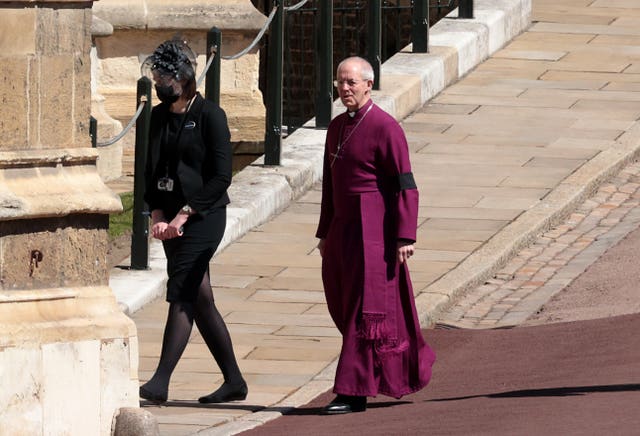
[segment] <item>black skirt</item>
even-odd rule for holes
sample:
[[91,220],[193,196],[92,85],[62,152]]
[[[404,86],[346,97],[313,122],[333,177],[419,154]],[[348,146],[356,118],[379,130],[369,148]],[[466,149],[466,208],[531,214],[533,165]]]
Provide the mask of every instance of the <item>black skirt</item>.
[[182,236],[168,240],[162,241],[167,261],[167,272],[168,276],[166,301],[171,302],[194,302],[198,294],[198,290],[203,278],[209,267],[209,263],[222,239],[226,224],[226,207],[219,207],[206,216],[195,215],[191,216],[185,225]]

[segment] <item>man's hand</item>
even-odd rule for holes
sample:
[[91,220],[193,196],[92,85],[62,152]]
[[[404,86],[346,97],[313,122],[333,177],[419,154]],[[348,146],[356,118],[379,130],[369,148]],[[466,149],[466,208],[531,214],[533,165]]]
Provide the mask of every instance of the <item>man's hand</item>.
[[397,245],[397,249],[398,261],[401,264],[408,260],[414,253],[414,245],[407,241],[398,241]]
[[323,238],[319,240],[317,247],[320,253],[321,257],[325,256],[324,255],[325,239]]

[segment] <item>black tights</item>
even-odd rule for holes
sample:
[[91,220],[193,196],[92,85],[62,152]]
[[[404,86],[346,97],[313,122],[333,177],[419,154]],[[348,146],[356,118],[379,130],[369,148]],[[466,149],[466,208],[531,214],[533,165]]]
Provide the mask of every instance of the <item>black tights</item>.
[[234,354],[230,336],[223,319],[215,305],[208,272],[206,272],[200,285],[196,302],[174,302],[170,303],[164,334],[160,359],[158,366],[153,376],[144,386],[148,391],[160,394],[167,394],[170,378],[187,345],[194,321],[206,344],[221,370],[225,383],[232,385],[238,385],[244,382]]

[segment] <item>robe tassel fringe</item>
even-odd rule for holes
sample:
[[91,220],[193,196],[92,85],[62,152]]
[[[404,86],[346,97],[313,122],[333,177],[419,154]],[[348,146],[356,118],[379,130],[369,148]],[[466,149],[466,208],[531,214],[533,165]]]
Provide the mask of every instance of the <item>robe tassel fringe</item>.
[[385,329],[385,318],[384,314],[364,314],[358,329],[358,337],[366,340],[381,341],[387,337],[388,335]]

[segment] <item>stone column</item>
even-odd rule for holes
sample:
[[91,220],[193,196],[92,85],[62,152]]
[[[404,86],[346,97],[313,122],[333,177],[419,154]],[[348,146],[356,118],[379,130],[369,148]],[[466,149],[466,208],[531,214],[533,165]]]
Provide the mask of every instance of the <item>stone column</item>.
[[88,129],[91,103],[90,80],[90,63],[92,3],[88,1],[44,0],[35,1],[0,0],[0,88],[2,111],[0,118],[0,381],[0,434],[38,434],[109,435],[113,418],[121,407],[138,406],[137,373],[138,346],[135,325],[119,309],[108,285],[107,250],[108,214],[121,209],[120,201],[101,181],[96,168],[96,151],[91,148]]

